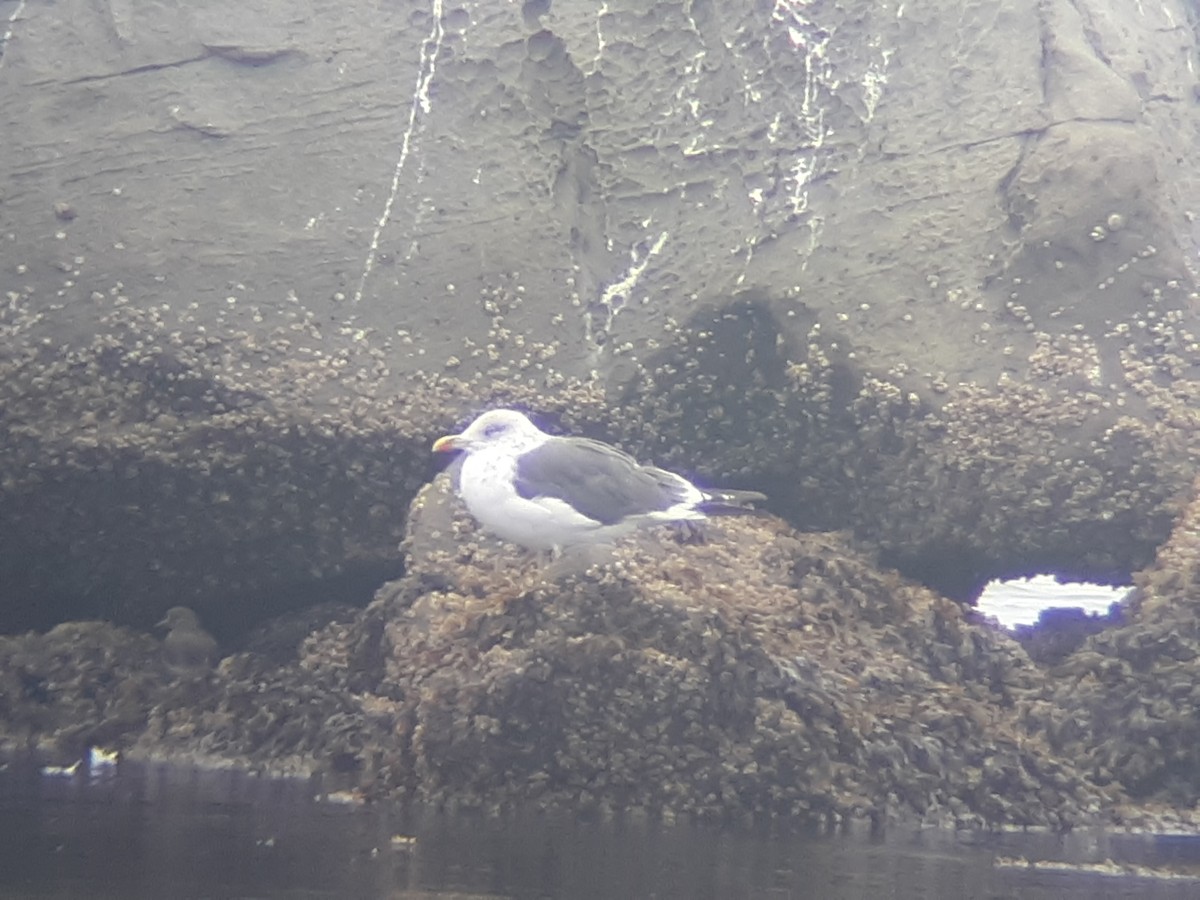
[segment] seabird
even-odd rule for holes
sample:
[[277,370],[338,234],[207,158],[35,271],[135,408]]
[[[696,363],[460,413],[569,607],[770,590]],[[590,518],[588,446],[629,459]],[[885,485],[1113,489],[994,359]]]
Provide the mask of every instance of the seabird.
[[607,543],[642,526],[658,523],[704,520],[706,513],[748,511],[750,503],[767,499],[758,492],[702,490],[683,477],[657,467],[643,465],[616,447],[591,439],[547,435],[519,411],[500,409],[483,413],[459,434],[441,437],[432,445],[435,452],[463,451],[465,455],[460,474],[459,493],[474,518],[489,532],[530,549],[558,551],[580,544]]
[[177,672],[195,672],[209,670],[217,658],[218,645],[214,638],[203,628],[195,612],[188,607],[178,606],[168,610],[164,618],[157,627],[170,629],[163,640],[163,659],[171,670]]

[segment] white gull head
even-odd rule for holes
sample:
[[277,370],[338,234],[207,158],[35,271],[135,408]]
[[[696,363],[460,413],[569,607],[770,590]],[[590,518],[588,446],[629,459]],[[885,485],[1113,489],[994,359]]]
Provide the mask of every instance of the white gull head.
[[433,445],[434,452],[445,452],[459,450],[472,454],[481,449],[502,447],[515,454],[532,449],[549,440],[550,436],[543,432],[523,414],[515,410],[500,409],[482,413],[461,433],[440,438]]

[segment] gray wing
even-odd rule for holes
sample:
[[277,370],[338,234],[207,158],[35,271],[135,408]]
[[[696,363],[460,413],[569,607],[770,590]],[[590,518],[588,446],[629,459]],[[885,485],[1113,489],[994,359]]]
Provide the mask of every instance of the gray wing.
[[517,493],[524,498],[552,497],[565,501],[583,514],[605,525],[611,525],[626,517],[666,509],[687,498],[686,483],[671,473],[651,467],[643,467],[628,455],[606,444],[582,438],[556,438],[521,456],[517,462],[514,484]]

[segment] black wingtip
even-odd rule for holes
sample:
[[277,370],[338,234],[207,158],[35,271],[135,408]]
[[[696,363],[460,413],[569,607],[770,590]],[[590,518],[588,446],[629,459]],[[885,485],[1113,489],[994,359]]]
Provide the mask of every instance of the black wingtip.
[[755,508],[754,504],[767,501],[766,495],[755,491],[729,490],[708,491],[699,507],[705,514],[716,515],[751,514],[761,512]]

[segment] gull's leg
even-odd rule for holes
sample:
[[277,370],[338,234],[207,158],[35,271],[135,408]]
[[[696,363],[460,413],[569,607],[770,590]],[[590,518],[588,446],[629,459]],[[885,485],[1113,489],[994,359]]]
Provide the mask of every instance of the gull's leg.
[[681,544],[703,544],[707,542],[706,524],[704,520],[681,520],[673,524],[676,541]]

